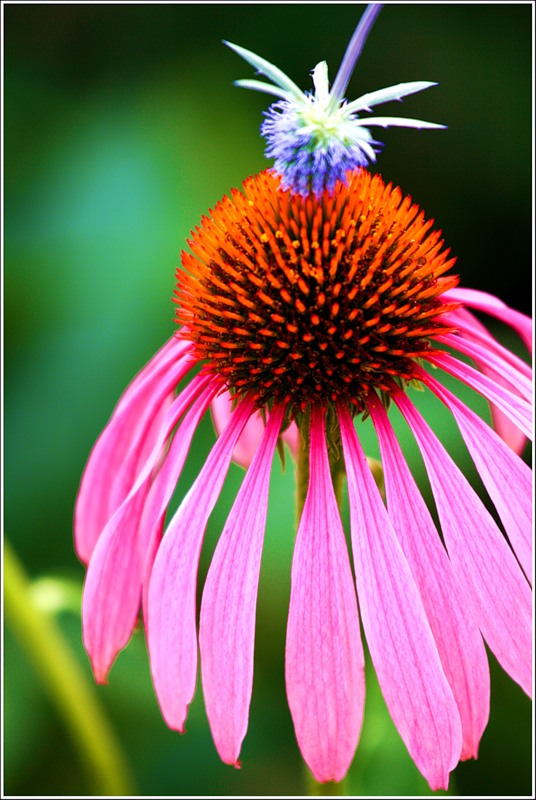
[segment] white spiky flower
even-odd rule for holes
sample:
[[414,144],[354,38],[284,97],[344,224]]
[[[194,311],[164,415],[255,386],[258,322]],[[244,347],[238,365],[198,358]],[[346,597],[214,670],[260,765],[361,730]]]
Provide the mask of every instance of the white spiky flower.
[[361,118],[358,113],[371,111],[372,106],[399,99],[437,84],[429,81],[406,82],[368,93],[350,102],[344,98],[345,91],[369,32],[381,8],[382,4],[371,4],[366,9],[350,42],[334,82],[330,90],[327,63],[323,61],[317,64],[312,73],[314,93],[302,91],[290,78],[274,65],[249,50],[229,42],[225,43],[273,83],[254,80],[237,80],[235,85],[274,95],[281,99],[271,105],[261,126],[261,133],[267,140],[266,156],[275,159],[274,168],[281,178],[282,186],[305,196],[312,192],[317,196],[327,189],[332,192],[337,180],[345,181],[348,171],[375,161],[380,142],[376,141],[368,129],[372,126],[386,127],[395,126],[422,129],[443,129],[444,125],[408,118],[386,116]]

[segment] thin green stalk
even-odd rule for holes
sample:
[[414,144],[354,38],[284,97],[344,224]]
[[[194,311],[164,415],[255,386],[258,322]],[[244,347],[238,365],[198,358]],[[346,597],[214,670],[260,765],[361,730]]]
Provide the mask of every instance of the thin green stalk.
[[[308,427],[309,419],[302,427],[296,471],[296,497],[297,525],[299,522],[305,501],[309,479],[309,457],[310,443],[308,433]],[[345,474],[344,461],[342,455],[342,448],[339,441],[331,442],[330,427],[328,423],[328,444],[330,467],[335,495],[339,509],[341,509],[342,493]],[[306,796],[346,796],[346,778],[339,782],[318,783],[315,779],[306,766]]]
[[102,796],[127,796],[135,793],[125,758],[113,731],[83,671],[70,650],[52,616],[42,611],[33,599],[30,583],[9,543],[4,541],[4,580],[5,620],[21,644],[70,733],[94,789],[94,794]]
[[300,441],[297,459],[296,470],[296,518],[298,527],[305,502],[309,480],[309,440],[305,441],[303,435],[300,435]]

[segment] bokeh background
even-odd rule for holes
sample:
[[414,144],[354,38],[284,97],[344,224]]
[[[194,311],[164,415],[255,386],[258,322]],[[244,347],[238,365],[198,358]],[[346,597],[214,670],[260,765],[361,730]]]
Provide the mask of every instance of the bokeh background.
[[[91,446],[129,380],[173,331],[173,273],[189,232],[226,191],[266,165],[258,129],[269,97],[235,88],[232,80],[252,76],[252,70],[221,43],[228,38],[280,65],[302,88],[309,88],[309,71],[326,58],[333,78],[363,4],[170,4],[5,4],[5,531],[26,571],[39,590],[49,578],[70,591],[55,605],[54,618],[89,682],[92,678],[81,642],[78,605],[84,574],[72,547],[72,512],[80,477]],[[463,285],[490,291],[526,313],[531,313],[531,76],[532,4],[416,4],[387,4],[373,29],[348,90],[349,97],[403,81],[435,80],[439,86],[381,110],[448,124],[448,131],[420,132],[392,129],[381,133],[386,146],[375,169],[409,193],[436,221],[457,258]],[[259,597],[254,695],[240,772],[221,764],[213,747],[199,688],[183,736],[170,732],[162,721],[152,689],[143,635],[139,629],[112,669],[108,686],[94,689],[124,749],[139,795],[298,795],[304,793],[304,773],[285,699],[283,655],[294,527],[292,464],[283,473],[278,462],[273,469],[272,495]],[[7,618],[5,640],[5,793],[22,796],[91,794],[95,789],[64,724]],[[478,761],[462,764],[453,775],[451,794],[512,796],[531,793],[531,715],[529,701],[492,660],[492,712]],[[351,793],[416,795],[428,792],[390,722],[369,666],[366,720],[349,783]],[[234,465],[209,525],[200,570],[200,586],[242,473]],[[208,418],[194,443],[177,496],[184,494],[215,438]],[[452,426],[432,401],[418,399],[471,476],[475,474]],[[497,334],[517,349],[520,344],[497,327]]]

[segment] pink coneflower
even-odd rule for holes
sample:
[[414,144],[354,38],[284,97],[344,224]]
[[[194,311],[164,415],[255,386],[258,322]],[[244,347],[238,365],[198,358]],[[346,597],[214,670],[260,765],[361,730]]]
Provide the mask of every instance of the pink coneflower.
[[[285,192],[269,171],[247,180],[242,191],[222,200],[193,235],[177,276],[178,332],[137,376],[119,403],[88,462],[76,508],[76,551],[89,566],[84,595],[84,639],[98,681],[104,681],[113,659],[131,636],[143,595],[153,681],[167,725],[181,731],[195,687],[197,663],[196,576],[203,535],[236,447],[242,446],[240,461],[250,465],[216,550],[204,589],[200,626],[201,666],[207,712],[218,750],[225,762],[236,763],[246,730],[252,685],[255,608],[272,458],[282,432],[309,452],[309,482],[295,547],[287,642],[287,690],[299,745],[317,780],[342,779],[356,750],[363,710],[364,678],[356,593],[328,461],[341,449],[348,481],[355,577],[363,627],[388,708],[415,762],[434,788],[447,785],[447,775],[460,759],[475,756],[488,715],[489,679],[483,637],[504,668],[528,693],[531,685],[530,470],[502,439],[423,367],[429,363],[480,392],[524,436],[531,435],[530,369],[493,339],[467,309],[475,306],[507,321],[526,338],[531,322],[486,294],[458,289],[440,235],[407,196],[360,169],[347,181],[318,200]],[[511,544],[413,404],[406,389],[414,381],[432,390],[453,413]],[[229,419],[197,479],[161,537],[165,514],[197,425],[212,401],[219,426]],[[425,460],[444,537],[444,547],[404,458],[385,411],[392,399],[412,428]],[[371,414],[380,443],[385,479],[387,508],[374,481],[352,422],[366,412]],[[199,363],[204,367],[176,397],[175,386]],[[467,354],[482,366],[481,372],[458,358]],[[246,427],[251,443],[240,437]]]
[[[104,682],[118,651],[127,644],[142,606],[155,690],[167,725],[182,732],[195,689],[197,666],[196,583],[204,532],[233,458],[248,469],[213,556],[203,593],[199,626],[202,683],[208,717],[217,749],[225,763],[237,764],[247,725],[252,688],[256,598],[274,452],[284,439],[297,459],[304,500],[294,550],[286,650],[286,691],[300,750],[317,781],[342,780],[354,756],[363,717],[365,687],[360,618],[387,707],[412,758],[433,789],[448,786],[448,776],[459,760],[476,756],[489,711],[489,672],[484,640],[508,674],[529,694],[531,689],[531,472],[519,455],[532,424],[531,368],[497,342],[473,313],[472,308],[507,322],[530,345],[531,321],[487,294],[460,288],[439,231],[402,191],[357,165],[336,181],[326,175],[324,190],[303,191],[303,174],[292,189],[272,170],[250,178],[217,205],[193,233],[176,279],[177,331],[128,387],[89,458],[76,505],[75,538],[78,555],[88,566],[83,603],[83,638],[98,682]],[[500,526],[411,401],[412,386],[433,392],[453,415],[500,520]],[[198,424],[211,406],[219,436],[199,475],[163,532],[166,512]],[[425,461],[441,529],[440,535],[410,471],[387,413],[393,402],[409,425]],[[385,484],[385,502],[374,478],[354,423],[370,414],[379,441]],[[493,429],[440,382],[444,372],[469,386],[492,403]],[[336,497],[345,473],[349,495],[353,572]],[[189,374],[194,376],[178,394],[177,386]]]

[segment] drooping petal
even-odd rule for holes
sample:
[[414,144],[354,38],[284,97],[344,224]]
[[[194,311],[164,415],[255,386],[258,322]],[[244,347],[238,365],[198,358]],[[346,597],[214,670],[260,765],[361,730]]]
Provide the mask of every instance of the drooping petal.
[[488,377],[472,367],[444,352],[430,352],[426,356],[427,361],[438,366],[464,382],[496,405],[524,433],[526,437],[532,440],[533,436],[532,419],[532,410],[530,404],[506,388],[494,382]]
[[[163,536],[165,524],[165,513],[161,513],[160,517],[154,515],[154,502],[153,497],[160,490],[153,480],[149,490],[141,517],[139,527],[138,536],[140,559],[142,566],[142,580],[141,605],[145,632],[149,628],[148,613],[148,594],[149,582],[155,558]],[[144,543],[139,543],[142,538]]]
[[75,507],[74,527],[75,545],[78,557],[87,564],[97,540],[109,519],[130,491],[137,466],[139,467],[139,450],[132,452],[139,444],[151,439],[151,421],[162,406],[166,405],[171,391],[191,367],[193,363],[189,355],[191,345],[173,337],[138,374],[121,398],[109,422],[98,439],[89,457],[82,479]]
[[484,312],[501,320],[511,327],[519,334],[528,350],[532,353],[532,322],[531,318],[509,307],[495,296],[478,290],[457,287],[446,292],[442,295],[442,302],[459,302],[469,307]]
[[200,619],[200,645],[203,688],[206,710],[217,750],[225,763],[237,765],[241,746],[247,727],[252,688],[256,601],[268,501],[268,492],[271,466],[285,407],[277,407],[270,415],[259,445],[232,508],[214,554],[204,587]]
[[513,390],[526,400],[530,401],[532,394],[532,383],[531,378],[491,350],[487,347],[454,334],[448,334],[435,337],[435,341],[445,344],[469,356],[492,370],[506,382],[509,388]]
[[378,678],[388,709],[411,756],[434,790],[448,785],[448,775],[458,762],[462,748],[461,722],[455,700],[444,673],[430,627],[415,582],[394,531],[353,426],[349,411],[339,404],[339,418],[348,483],[352,540],[357,589],[365,633]]
[[[166,511],[182,471],[194,435],[200,420],[218,390],[218,386],[211,383],[204,391],[185,417],[172,441],[164,463],[156,478],[152,481],[138,529],[138,548],[143,568],[143,587],[142,598],[146,632],[148,628],[147,597],[150,575],[163,530]],[[199,381],[201,387],[207,383],[207,376],[201,375],[194,379]]]
[[459,308],[454,311],[447,313],[443,318],[448,324],[457,329],[458,333],[465,338],[475,341],[494,353],[510,364],[527,377],[530,377],[532,372],[531,366],[506,347],[500,344],[497,340],[483,324],[477,319],[473,313],[463,308]]
[[[477,318],[465,308],[460,308],[444,317],[446,321],[458,330],[459,335],[481,344],[513,365],[523,374],[527,377],[531,378],[531,367],[524,362],[509,350],[501,345],[497,341]],[[498,408],[494,404],[490,403],[493,427],[514,452],[521,454],[525,447],[527,439],[514,423]],[[504,386],[505,382],[496,372],[480,362],[477,358],[473,358],[477,368],[497,383]]]
[[291,453],[292,457],[296,460],[298,456],[298,452],[300,444],[300,435],[299,430],[295,422],[291,422],[291,423],[282,434],[282,439],[287,445]]
[[529,586],[508,544],[489,513],[458,467],[405,394],[396,391],[393,397],[410,427],[420,447],[431,484],[445,542],[455,571],[466,592],[468,612],[472,614],[489,646],[504,669],[530,696],[532,683],[531,670],[531,594]]
[[[132,483],[143,467],[154,448],[155,444],[158,440],[168,411],[176,396],[176,391],[174,387],[158,406],[145,431],[139,446],[134,449],[137,454],[137,458],[133,467],[130,480],[128,484],[126,482],[126,474],[124,484],[120,489],[119,499],[113,498],[114,506],[122,503],[124,496],[124,492],[132,486]],[[165,456],[166,448],[165,443],[161,455],[154,468],[154,472],[157,472]],[[114,486],[114,492],[117,491],[117,486]]]
[[188,706],[194,694],[197,668],[196,603],[196,585],[198,562],[207,521],[217,500],[227,473],[236,442],[252,411],[252,401],[247,397],[236,409],[227,428],[217,440],[196,480],[169,524],[155,559],[149,584],[148,601],[148,641],[153,681],[163,716],[170,728],[183,731]]
[[[246,424],[233,453],[233,461],[247,470],[251,462],[264,432],[265,425],[261,412],[254,412]],[[211,404],[211,410],[215,429],[218,437],[226,427],[233,413],[233,401],[229,392],[225,391],[218,395]],[[297,456],[298,441],[299,433],[296,425],[293,421],[282,435],[294,458]]]
[[[175,339],[174,349],[180,353],[179,346],[187,347],[181,358],[173,357],[172,351],[152,365],[152,369],[147,371],[147,383],[145,387],[132,386],[131,400],[137,397],[137,416],[138,424],[128,452],[110,481],[109,506],[112,511],[118,508],[130,491],[134,481],[152,450],[161,433],[161,422],[165,419],[166,409],[173,400],[177,385],[192,367],[194,363],[190,354],[188,345]],[[118,415],[114,412],[113,419]]]
[[489,668],[483,640],[476,624],[467,613],[464,592],[456,577],[429,512],[406,462],[386,413],[377,398],[370,398],[368,405],[378,435],[384,472],[388,511],[395,531],[412,572],[433,634],[444,671],[455,698],[461,718],[463,738],[462,759],[477,757],[479,742],[488,720],[490,692]]
[[346,543],[331,479],[325,437],[323,412],[313,407],[311,423],[310,466],[309,485],[296,539],[291,576],[291,594],[286,647],[286,679],[288,700],[301,753],[317,781],[341,780],[347,772],[357,746],[362,721],[364,700],[364,663],[359,628],[357,605]]
[[122,410],[125,405],[131,401],[133,395],[146,388],[147,383],[158,373],[162,373],[181,356],[191,349],[191,343],[178,338],[177,335],[172,335],[139,372],[135,376],[126,388],[119,399],[113,412],[112,417]]
[[521,460],[483,420],[424,370],[420,370],[423,380],[449,408],[456,420],[466,444],[486,488],[498,512],[514,551],[525,573],[531,582],[533,565],[532,544],[532,472],[529,466]]
[[[210,378],[197,376],[175,401],[169,410],[158,441],[127,498],[110,519],[97,543],[89,564],[85,582],[82,607],[83,638],[97,681],[104,682],[110,667],[118,652],[129,640],[138,614],[146,549],[148,542],[140,546],[139,528],[150,484],[154,464],[159,457],[162,445],[196,394],[206,386]],[[200,417],[207,408],[212,396],[218,387],[209,387],[193,405],[176,434],[174,441],[174,450],[181,446],[187,450]],[[166,475],[176,462],[175,457],[166,464]],[[154,508],[156,519],[150,521],[157,525],[159,509]]]
[[[259,412],[254,412],[246,423],[233,452],[233,461],[246,470],[249,466],[260,442],[265,427],[264,422]],[[224,431],[233,414],[233,400],[229,392],[225,391],[218,395],[211,404],[211,411],[215,430],[218,436]]]
[[[113,516],[98,540],[87,571],[83,594],[82,611],[83,642],[90,659],[95,678],[98,683],[106,683],[108,672],[117,654],[127,643],[133,631],[139,607],[141,583],[141,567],[136,542],[136,525],[128,526],[123,536],[116,535]],[[131,505],[134,516],[138,518],[143,506],[144,496],[138,493]],[[119,508],[116,514],[121,513]]]

